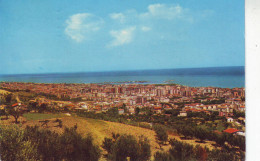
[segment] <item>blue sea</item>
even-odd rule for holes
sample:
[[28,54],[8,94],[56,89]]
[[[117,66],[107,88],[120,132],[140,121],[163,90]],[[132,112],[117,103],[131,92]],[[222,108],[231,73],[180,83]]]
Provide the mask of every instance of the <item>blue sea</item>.
[[[67,73],[38,74],[27,74],[5,75],[0,75],[0,82],[23,82],[46,83],[104,83],[108,82],[119,83],[132,83],[155,84],[161,84],[172,83],[190,86],[193,87],[205,87],[209,86],[214,87],[230,88],[239,87],[245,87],[245,69],[243,65],[238,67],[220,67],[198,68],[167,69],[153,70],[144,70],[122,71],[100,72],[89,72]],[[133,82],[135,81],[145,81],[143,82]]]

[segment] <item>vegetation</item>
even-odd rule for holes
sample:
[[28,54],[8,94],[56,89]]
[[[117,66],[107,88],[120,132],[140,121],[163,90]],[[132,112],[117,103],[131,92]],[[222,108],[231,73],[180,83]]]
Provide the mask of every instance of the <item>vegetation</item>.
[[195,147],[189,144],[185,143],[183,143],[174,139],[170,140],[171,147],[168,152],[162,152],[158,151],[154,156],[155,161],[186,161],[197,160],[204,161],[208,160],[213,161],[224,161],[241,160],[245,160],[244,156],[244,152],[240,151],[235,151],[223,149],[224,150],[215,149],[211,151],[208,149],[204,147],[200,146],[195,146]]
[[106,150],[108,154],[107,157],[109,160],[116,161],[125,161],[130,158],[130,161],[145,161],[150,159],[151,153],[150,143],[149,143],[148,139],[142,136],[137,140],[136,139],[136,138],[131,135],[127,135],[125,134],[120,136],[119,134],[113,134],[113,139],[109,138],[104,139],[102,147]]
[[65,116],[64,114],[60,114],[44,113],[26,113],[22,115],[24,116],[22,117],[24,117],[28,120],[40,120],[49,119],[56,118],[60,118]]
[[101,154],[100,148],[93,143],[93,138],[89,135],[83,137],[79,134],[78,134],[74,128],[65,128],[65,131],[60,135],[56,133],[49,130],[44,129],[40,129],[37,126],[33,127],[27,127],[23,130],[14,125],[10,127],[1,127],[0,134],[0,140],[1,148],[0,146],[1,154],[1,159],[4,161],[11,161],[16,160],[20,161],[27,160],[46,160],[50,161],[73,160],[81,161],[86,160],[91,160],[96,161],[100,158]]
[[158,141],[159,146],[160,144],[160,149],[161,147],[161,146],[167,142],[168,140],[168,135],[166,130],[163,126],[159,125],[156,125],[153,127],[156,134],[156,137]]

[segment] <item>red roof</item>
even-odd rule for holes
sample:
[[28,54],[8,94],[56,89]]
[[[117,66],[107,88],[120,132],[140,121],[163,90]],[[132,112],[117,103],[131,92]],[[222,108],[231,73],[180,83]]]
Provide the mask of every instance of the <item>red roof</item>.
[[18,103],[16,103],[12,105],[13,107],[18,106]]
[[239,131],[239,130],[233,128],[229,128],[225,130],[224,131],[224,132],[229,133],[231,134]]
[[162,109],[162,107],[154,107],[154,110],[158,110]]

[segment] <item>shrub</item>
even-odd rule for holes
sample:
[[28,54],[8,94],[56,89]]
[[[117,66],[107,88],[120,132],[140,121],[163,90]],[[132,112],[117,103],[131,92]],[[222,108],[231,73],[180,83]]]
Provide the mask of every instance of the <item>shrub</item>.
[[114,161],[126,161],[128,157],[131,161],[142,161],[149,160],[150,158],[151,153],[150,144],[147,138],[141,136],[137,141],[134,136],[130,135],[126,135],[126,134],[120,136],[115,134],[112,136],[117,136],[112,139],[106,138],[105,139],[102,146],[108,153],[108,159]]

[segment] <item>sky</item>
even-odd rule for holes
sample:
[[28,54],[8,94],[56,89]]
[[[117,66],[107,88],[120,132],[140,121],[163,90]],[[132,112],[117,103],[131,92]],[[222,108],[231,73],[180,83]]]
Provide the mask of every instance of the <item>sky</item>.
[[79,0],[43,0],[0,0],[0,74],[48,73],[67,72],[84,72],[130,70],[183,68],[229,66],[245,66],[245,48],[244,1],[240,0],[162,0]]

